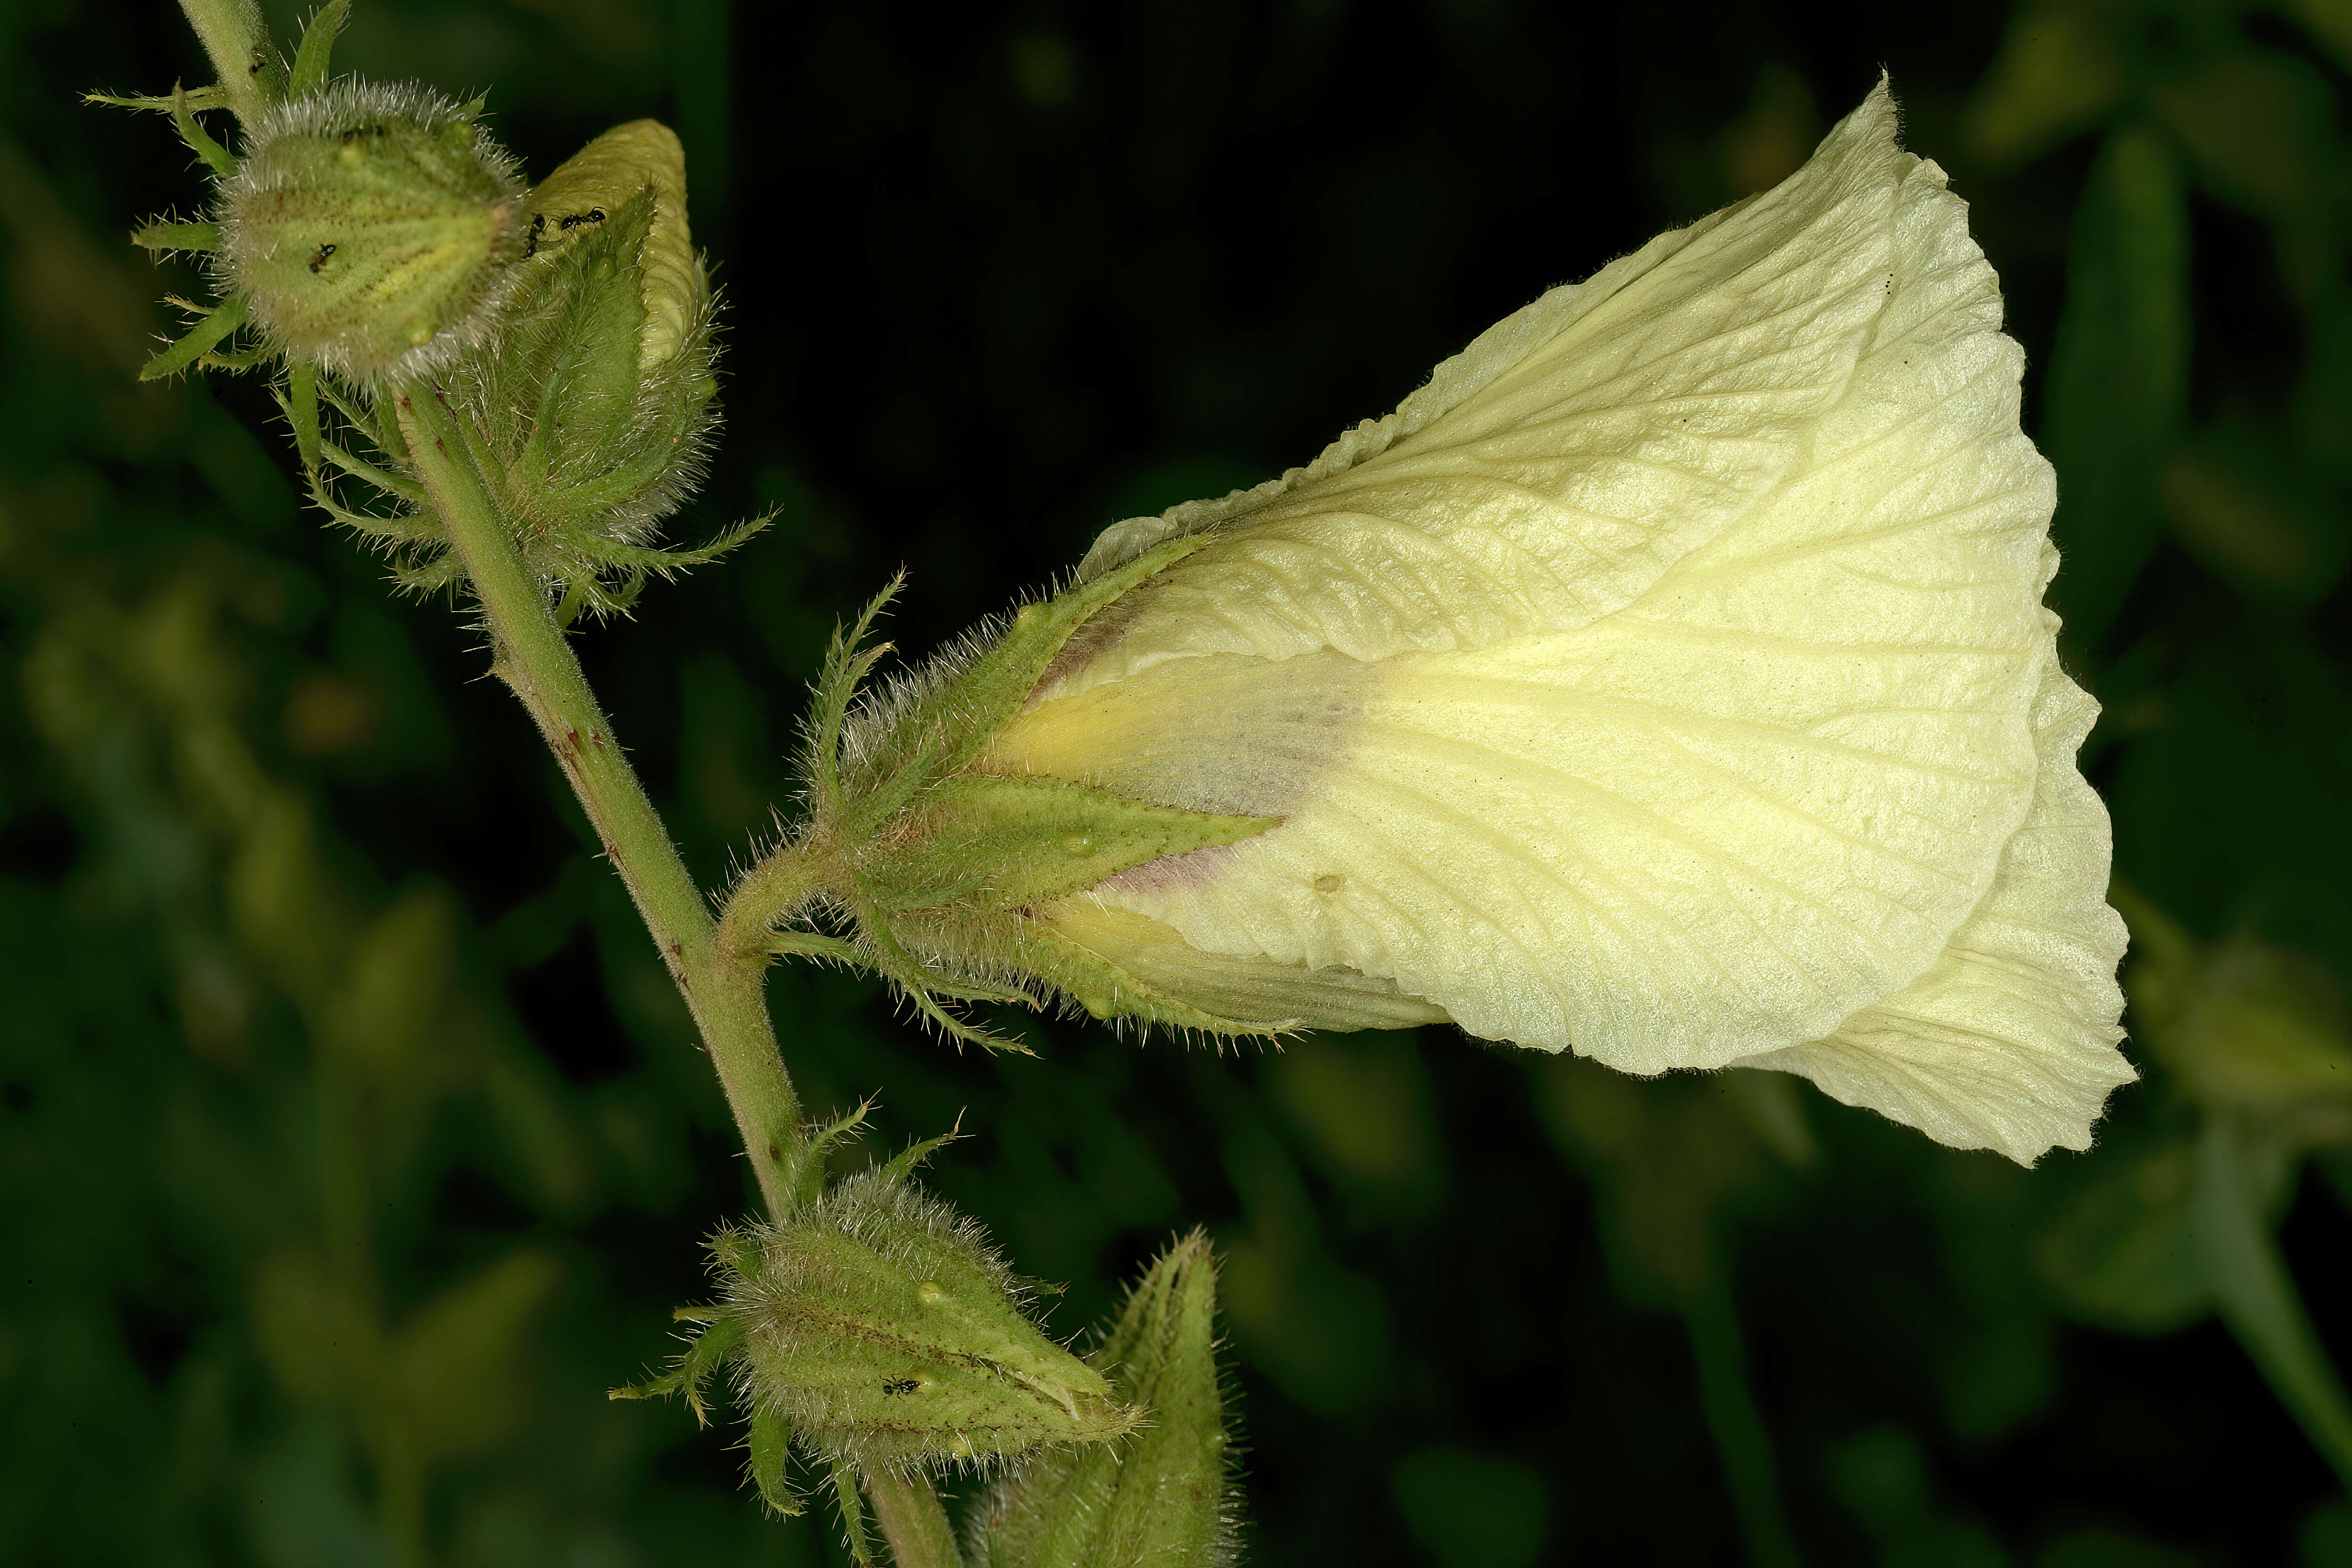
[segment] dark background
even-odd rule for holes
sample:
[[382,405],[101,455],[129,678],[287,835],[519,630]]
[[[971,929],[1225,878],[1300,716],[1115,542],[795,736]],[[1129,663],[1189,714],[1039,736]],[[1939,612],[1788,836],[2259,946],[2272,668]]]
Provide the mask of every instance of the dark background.
[[[2276,1157],[2276,1233],[2324,1342],[2352,1358],[2352,1201],[2339,981],[2352,961],[2352,717],[2343,585],[2352,447],[2347,7],[2188,0],[1994,5],[1156,4],[927,7],[371,3],[338,64],[489,99],[494,127],[541,174],[610,123],[656,114],[687,140],[695,226],[729,299],[721,453],[678,537],[774,508],[768,534],[580,641],[592,675],[698,874],[718,880],[784,801],[803,694],[835,621],[908,565],[891,635],[917,654],[1068,566],[1102,523],[1269,476],[1400,399],[1436,361],[1538,292],[1786,174],[1887,68],[1916,149],[1952,173],[2029,352],[2028,420],[2060,465],[2067,660],[2107,708],[2084,759],[2116,815],[2118,877],[2200,947],[2167,975],[2243,1004],[2119,1095],[2097,1150],[2022,1173],[1754,1074],[1640,1083],[1431,1031],[1218,1054],[1033,1023],[1037,1058],[986,1060],[927,1039],[867,982],[809,970],[773,982],[788,1062],[814,1110],[881,1092],[877,1150],[964,1123],[935,1179],[1034,1275],[1068,1283],[1052,1327],[1082,1331],[1171,1233],[1200,1222],[1216,1237],[1248,1470],[1246,1556],[1262,1563],[1730,1563],[1780,1538],[1744,1532],[1725,1474],[1773,1475],[1802,1562],[2087,1568],[2352,1563],[2342,1486],[2217,1320],[2180,1220],[2188,1148],[2214,1117],[2239,1117]],[[20,1563],[673,1564],[832,1561],[830,1515],[770,1524],[737,1484],[736,1429],[602,1395],[672,1352],[668,1309],[700,1294],[699,1238],[746,1205],[730,1125],[675,997],[555,772],[450,605],[389,598],[382,565],[299,504],[282,427],[254,378],[137,386],[131,377],[202,273],[122,242],[135,219],[206,200],[165,121],[75,103],[208,74],[167,6],[22,0],[0,14],[0,1557]],[[2250,1095],[2202,1069],[2284,1017],[2324,1069]]]

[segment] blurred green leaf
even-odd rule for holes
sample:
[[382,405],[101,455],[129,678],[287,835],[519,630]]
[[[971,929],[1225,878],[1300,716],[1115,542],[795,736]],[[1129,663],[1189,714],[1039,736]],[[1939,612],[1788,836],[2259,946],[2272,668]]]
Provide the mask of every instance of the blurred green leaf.
[[1603,1201],[1600,1215],[1620,1290],[1628,1300],[1677,1309],[1717,1282],[1719,1230],[1730,1216],[1770,1200],[1774,1171],[1811,1158],[1812,1145],[1796,1082],[1782,1073],[1737,1068],[1717,1074],[1637,1080],[1585,1059],[1564,1056],[1536,1068],[1550,1130],[1563,1152],[1591,1173]]
[[289,1251],[270,1258],[258,1272],[253,1293],[256,1335],[273,1372],[285,1388],[299,1398],[322,1405],[352,1405],[373,1396],[383,1369],[383,1335],[373,1310],[360,1289],[315,1252]]
[[519,1249],[439,1293],[404,1321],[390,1343],[386,1370],[406,1435],[424,1462],[493,1449],[513,1434],[527,1412],[526,1378],[532,1361],[532,1333],[561,1279],[561,1268],[551,1255]]
[[2336,95],[2319,70],[2292,55],[2251,45],[2206,52],[2189,69],[2155,81],[2149,97],[2162,122],[2185,149],[2200,184],[2273,226],[2282,242],[2281,262],[2294,294],[2306,300],[2331,276],[2340,257],[2342,213],[2352,182],[2346,143],[2336,129]]
[[2198,1559],[2134,1534],[2110,1529],[2093,1528],[2070,1531],[2043,1548],[2034,1558],[2034,1568],[2197,1568]]
[[2087,650],[2101,644],[2162,531],[2156,479],[2184,426],[2191,333],[2186,197],[2171,151],[2158,134],[2133,127],[2111,133],[2093,168],[2074,223],[2064,302],[2045,381],[2042,442],[2057,468],[2060,500],[2054,529],[2063,553],[2054,591],[2073,642]]
[[1388,1309],[1379,1286],[1334,1258],[1299,1171],[1265,1122],[1254,1117],[1234,1129],[1228,1140],[1226,1164],[1243,1205],[1247,1228],[1220,1237],[1219,1299],[1238,1349],[1276,1380],[1289,1396],[1328,1418],[1346,1415],[1376,1405],[1389,1394],[1393,1365]]
[[2315,607],[2341,582],[2352,538],[2344,510],[2317,475],[2306,471],[2287,443],[2247,425],[2236,423],[2200,432],[2175,455],[2160,479],[2162,507],[2179,539],[2216,574],[2258,602],[2298,611]]
[[2194,1235],[2189,1206],[2195,1174],[2194,1151],[2185,1141],[2165,1144],[2132,1158],[2104,1157],[2099,1173],[2078,1191],[2035,1241],[2034,1258],[2070,1312],[2084,1321],[2126,1332],[2151,1335],[2173,1332],[2206,1317],[2213,1304]]
[[1547,1489],[1541,1478],[1522,1464],[1489,1458],[1460,1448],[1431,1447],[1415,1451],[1398,1462],[1391,1475],[1391,1487],[1413,1536],[1441,1568],[1532,1568],[1541,1560],[1549,1512]]
[[412,889],[388,905],[358,938],[347,960],[339,997],[340,1017],[321,1044],[347,1052],[372,1075],[408,1087],[429,1082],[446,1069],[446,1059],[436,1060],[447,1041],[437,1030],[454,969],[454,921],[446,895],[432,888]]
[[2311,1322],[2294,1280],[2279,1255],[2275,1236],[2279,1201],[2294,1167],[2293,1152],[2272,1126],[2241,1114],[2209,1114],[2199,1141],[2192,1214],[2201,1260],[2220,1311],[2242,1346],[2347,1492],[2352,1494],[2352,1400]]
[[2298,1541],[2301,1568],[2352,1568],[2352,1501],[2337,1501],[2316,1510],[2304,1521]]
[[1832,1491],[1880,1548],[1880,1562],[1891,1568],[2007,1568],[2012,1560],[1990,1532],[1972,1520],[1947,1510],[1935,1500],[1926,1456],[1916,1436],[1901,1427],[1883,1426],[1861,1433],[1832,1447],[1828,1458],[1828,1479]]
[[2332,526],[2340,532],[2346,526],[2344,486],[2352,485],[2352,285],[2341,281],[2321,291],[2312,305],[2303,366],[2294,395],[2291,427],[2303,462],[2337,485],[2332,509]]
[[1404,1217],[1424,1212],[1438,1200],[1444,1183],[1443,1157],[1414,1035],[1370,1033],[1339,1037],[1311,1036],[1288,1045],[1268,1066],[1265,1081],[1273,1097],[1307,1135],[1307,1146],[1328,1173],[1385,1211]]
[[2234,1117],[2262,1130],[2263,1140],[2296,1159],[2308,1148],[2352,1142],[2352,1029],[2343,983],[2327,968],[2247,936],[2207,948],[2136,892],[2120,890],[2116,900],[2131,922],[2137,946],[2126,971],[2127,986],[2143,1038],[2192,1099],[2211,1114]]
[[2097,124],[2124,92],[2126,69],[2117,19],[2128,7],[2122,0],[2045,0],[2019,6],[2011,16],[1999,53],[1970,99],[1963,130],[1973,151],[1990,163],[2010,163],[2035,155],[2061,139]]
[[2286,8],[2329,50],[2340,67],[2352,72],[2352,0],[2289,0]]
[[1936,1371],[1947,1424],[1955,1436],[1970,1444],[1990,1444],[2021,1429],[2046,1410],[2056,1392],[2058,1354],[2049,1289],[2021,1240],[2044,1221],[2050,1204],[2050,1182],[2002,1161],[1942,1157],[1929,1166],[1918,1197],[1937,1223],[1953,1311],[1938,1331],[1942,1347]]

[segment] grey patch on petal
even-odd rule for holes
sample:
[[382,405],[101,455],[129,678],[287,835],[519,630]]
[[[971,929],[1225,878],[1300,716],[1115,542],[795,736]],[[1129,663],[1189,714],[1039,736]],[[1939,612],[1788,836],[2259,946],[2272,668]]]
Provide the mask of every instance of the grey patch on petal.
[[1084,782],[1157,804],[1218,815],[1285,816],[1299,808],[1349,752],[1377,672],[1373,666],[1327,650],[1276,661],[1237,654],[1171,659],[1126,678],[1041,706],[1068,703],[1087,731],[1103,742]]
[[1147,603],[1151,582],[1147,580],[1088,618],[1064,644],[1045,668],[1023,708],[1026,710],[1052,699],[1055,690],[1066,678],[1086,667],[1097,655],[1115,642]]

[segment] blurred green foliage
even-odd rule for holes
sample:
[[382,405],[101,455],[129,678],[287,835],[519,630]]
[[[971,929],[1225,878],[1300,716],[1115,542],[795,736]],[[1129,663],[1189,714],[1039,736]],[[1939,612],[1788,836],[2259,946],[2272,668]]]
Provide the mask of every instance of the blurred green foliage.
[[[902,561],[916,573],[893,635],[919,652],[1067,563],[1097,525],[1291,464],[1535,291],[1789,171],[1884,63],[2001,274],[2032,366],[2028,413],[2059,466],[2068,659],[2106,706],[2085,761],[2115,810],[2141,1084],[2119,1095],[2097,1150],[2020,1172],[1748,1074],[1642,1083],[1424,1031],[1226,1058],[1032,1022],[1039,1060],[977,1060],[927,1041],[867,985],[810,968],[773,983],[788,1051],[813,1110],[879,1090],[892,1143],[966,1122],[936,1180],[1034,1275],[1068,1283],[1057,1332],[1105,1320],[1122,1280],[1195,1220],[1216,1238],[1251,1480],[1247,1552],[1259,1563],[1781,1562],[2099,1568],[2352,1561],[2352,1510],[2326,1458],[2326,1362],[2352,1363],[2352,1153],[2343,983],[2352,972],[2352,646],[2344,571],[2352,551],[2352,9],[2338,0],[2059,0],[2016,8],[1286,4],[741,8],[716,0],[373,0],[353,22],[344,64],[490,96],[501,132],[541,173],[611,122],[656,113],[686,139],[695,226],[730,297],[721,464],[680,534],[774,505],[772,533],[582,646],[696,870],[715,881],[787,792],[784,752],[826,633]],[[76,106],[78,89],[158,89],[203,68],[176,16],[149,0],[34,0],[0,13],[0,1558],[36,1564],[783,1564],[836,1558],[829,1522],[761,1521],[728,1433],[602,1395],[672,1352],[668,1308],[702,1294],[699,1238],[746,1202],[725,1113],[674,994],[555,773],[446,605],[388,600],[378,563],[301,510],[262,388],[131,381],[192,274],[121,243],[132,221],[201,199],[163,126]]]

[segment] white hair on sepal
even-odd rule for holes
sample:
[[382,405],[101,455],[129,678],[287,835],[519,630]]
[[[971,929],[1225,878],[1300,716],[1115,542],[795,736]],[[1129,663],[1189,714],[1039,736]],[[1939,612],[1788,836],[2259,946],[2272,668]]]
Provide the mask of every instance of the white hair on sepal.
[[[421,83],[376,81],[346,75],[311,92],[286,98],[267,106],[244,131],[242,152],[248,156],[270,141],[287,134],[338,134],[394,119],[410,121],[429,131],[460,121],[478,124],[480,100],[459,102]],[[520,161],[484,135],[477,135],[476,151],[488,165],[520,179]]]
[[[219,179],[215,210],[222,236],[210,267],[218,293],[245,300],[269,350],[364,387],[444,372],[498,336],[512,281],[509,261],[521,250],[520,210],[527,185],[520,161],[481,129],[479,100],[461,104],[415,82],[382,82],[347,77],[267,106],[246,129],[236,171]],[[351,241],[332,218],[311,224],[288,216],[282,199],[290,192],[334,197],[311,186],[316,173],[299,161],[273,157],[273,150],[310,138],[349,140],[394,128],[430,137],[460,123],[472,130],[464,155],[471,162],[478,189],[467,199],[486,214],[492,235],[481,264],[438,310],[429,336],[390,353],[369,322],[308,320],[309,304],[268,279],[289,242],[286,226],[316,227],[302,239],[317,264]]]
[[[844,718],[835,754],[844,777],[881,768],[920,748],[925,740],[967,731],[972,715],[958,705],[925,717],[920,734],[900,735],[925,706],[1003,642],[1022,611],[1033,605],[1047,605],[1077,582],[1071,572],[1016,603],[1012,610],[993,615],[951,637],[918,664],[896,669],[859,689]],[[1052,679],[1051,665],[1038,683],[1041,687]]]

